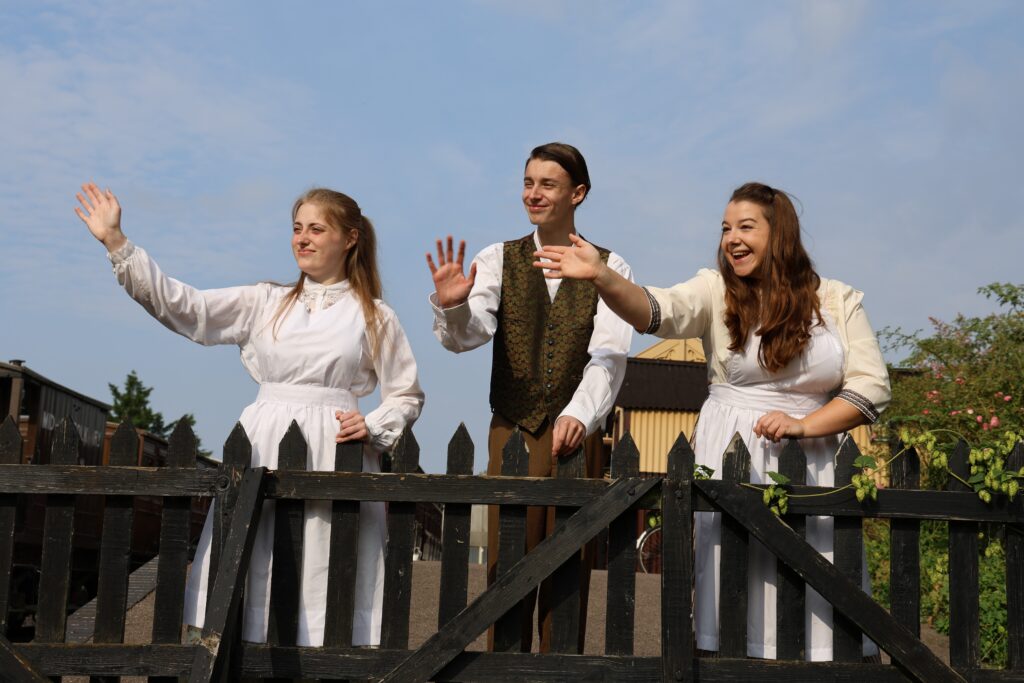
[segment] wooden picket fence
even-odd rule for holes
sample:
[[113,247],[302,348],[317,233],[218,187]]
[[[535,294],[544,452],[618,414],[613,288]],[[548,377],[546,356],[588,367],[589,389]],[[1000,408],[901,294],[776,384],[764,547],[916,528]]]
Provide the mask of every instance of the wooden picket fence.
[[[408,431],[395,447],[392,473],[362,473],[360,445],[338,445],[334,472],[305,471],[306,443],[294,423],[281,442],[278,471],[249,467],[251,447],[239,425],[227,440],[220,469],[195,468],[196,439],[183,423],[171,437],[166,468],[128,467],[137,452],[136,432],[123,424],[113,438],[110,467],[77,466],[78,435],[70,421],[61,425],[49,465],[18,465],[22,441],[11,419],[0,425],[0,620],[6,620],[17,495],[47,495],[40,597],[32,643],[12,643],[0,634],[0,679],[39,682],[55,676],[85,675],[102,682],[122,676],[148,676],[152,680],[219,681],[258,678],[406,681],[787,681],[1024,681],[1024,507],[1020,500],[987,505],[954,482],[948,491],[918,491],[914,457],[900,458],[892,483],[871,505],[858,504],[851,491],[810,498],[791,496],[786,520],[777,519],[762,502],[760,492],[741,485],[749,470],[749,456],[738,437],[726,453],[721,480],[694,480],[694,453],[680,437],[669,454],[669,472],[664,478],[640,478],[636,448],[628,436],[613,450],[611,480],[565,478],[575,467],[570,461],[555,479],[528,478],[524,439],[515,434],[506,446],[501,477],[473,476],[473,445],[464,426],[452,436],[446,475],[416,474],[419,447]],[[133,496],[162,496],[164,503],[151,645],[123,645]],[[359,501],[389,501],[381,648],[351,648]],[[75,496],[106,496],[93,643],[66,642],[68,579]],[[951,666],[944,665],[919,639],[918,526],[923,519],[947,520],[950,526]],[[1006,525],[1009,665],[1002,672],[980,668],[978,657],[978,530],[979,524]],[[304,500],[333,501],[325,646],[296,647]],[[693,511],[723,512],[720,635],[720,657],[695,658],[692,617]],[[415,504],[420,502],[444,504],[438,631],[418,648],[408,649]],[[663,527],[661,657],[634,657],[636,510],[661,506]],[[746,659],[746,550],[754,537],[779,557],[778,660]],[[215,497],[213,581],[202,640],[198,645],[182,644],[182,615],[189,550],[189,510],[191,497]],[[276,500],[274,564],[268,644],[240,643],[239,613],[252,543],[264,500]],[[575,655],[579,622],[578,562],[581,547],[604,530],[608,533],[608,587],[604,655]],[[501,549],[496,582],[467,606],[470,505],[500,504]],[[891,611],[885,610],[860,589],[863,518],[891,517],[892,559]],[[520,600],[548,575],[552,577],[555,604],[552,653],[518,653]],[[809,584],[834,605],[834,662],[807,663],[803,659],[804,587]],[[556,506],[556,532],[528,554],[523,554],[525,512],[528,505]],[[804,515],[835,516],[834,565],[824,560],[801,537]],[[792,494],[830,491],[800,484],[805,462],[798,443],[790,442],[781,455],[780,469],[793,479]],[[892,665],[861,662],[861,633],[865,633],[892,657]],[[858,451],[848,439],[837,457],[837,487],[849,480]],[[468,652],[464,649],[493,623],[495,652]],[[954,471],[966,471],[966,448],[960,447],[949,462]],[[1021,467],[1024,451],[1018,444],[1010,465]]]

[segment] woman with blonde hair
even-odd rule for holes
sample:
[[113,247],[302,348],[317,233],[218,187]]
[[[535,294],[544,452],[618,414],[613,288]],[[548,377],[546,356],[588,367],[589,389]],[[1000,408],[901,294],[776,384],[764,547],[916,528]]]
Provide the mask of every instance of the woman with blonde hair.
[[[381,287],[376,260],[376,239],[373,227],[352,198],[330,189],[314,188],[297,199],[292,210],[292,251],[301,273],[291,287],[269,283],[200,291],[165,275],[144,250],[128,241],[121,230],[119,201],[112,193],[91,183],[82,186],[76,213],[107,250],[119,283],[147,312],[171,330],[203,345],[238,344],[243,365],[260,387],[256,400],[243,410],[240,420],[252,445],[252,465],[276,469],[279,443],[294,419],[308,444],[308,469],[334,470],[335,442],[363,441],[363,471],[379,471],[379,454],[391,447],[404,429],[418,418],[423,402],[414,357],[394,311],[380,300]],[[319,646],[323,643],[331,506],[329,501],[306,501],[297,644]],[[361,503],[360,514],[353,645],[379,644],[383,582],[383,546],[386,536],[384,503]],[[264,506],[248,572],[242,639],[251,642],[266,642],[272,568],[274,504],[268,501]],[[202,532],[186,591],[185,623],[202,628],[210,579],[211,513]],[[357,400],[373,391],[381,383],[381,405],[364,416]]]
[[[707,360],[711,393],[701,410],[693,441],[697,462],[720,472],[723,452],[738,431],[751,454],[751,482],[766,483],[766,472],[777,470],[782,438],[799,438],[807,457],[807,484],[831,487],[834,481],[834,459],[843,432],[876,420],[891,398],[887,370],[875,336],[861,304],[862,293],[838,281],[820,278],[801,243],[799,218],[787,193],[760,183],[748,183],[734,190],[724,212],[717,258],[719,270],[701,269],[693,279],[666,289],[638,286],[612,272],[589,244],[572,235],[572,247],[547,247],[535,254],[552,262],[535,262],[550,277],[591,279],[609,307],[638,330],[667,338],[701,338]],[[698,649],[718,650],[720,514],[697,512],[695,620]],[[747,654],[759,658],[775,658],[776,559],[759,542],[751,541],[748,557]],[[805,619],[807,660],[832,659],[832,607],[817,593],[808,587]],[[832,555],[832,517],[810,517],[806,525],[808,543],[830,560]],[[865,656],[877,654],[876,645],[865,640]]]

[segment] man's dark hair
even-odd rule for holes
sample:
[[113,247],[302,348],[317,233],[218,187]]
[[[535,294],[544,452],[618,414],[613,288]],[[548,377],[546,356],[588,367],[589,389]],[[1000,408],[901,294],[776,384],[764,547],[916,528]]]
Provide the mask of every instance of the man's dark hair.
[[571,145],[559,142],[551,142],[534,148],[526,162],[536,159],[556,162],[567,172],[574,186],[583,185],[586,189],[585,199],[591,188],[591,183],[585,159],[578,149]]

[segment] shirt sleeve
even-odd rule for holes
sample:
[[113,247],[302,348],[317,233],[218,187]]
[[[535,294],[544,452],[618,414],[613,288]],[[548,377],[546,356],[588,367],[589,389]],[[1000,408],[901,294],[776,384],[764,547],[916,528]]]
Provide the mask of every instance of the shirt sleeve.
[[887,368],[876,336],[862,305],[863,293],[841,283],[836,284],[841,290],[835,294],[839,299],[839,310],[844,313],[848,352],[842,387],[837,397],[853,405],[872,423],[877,421],[880,414],[891,400],[891,390]]
[[503,243],[497,243],[482,250],[474,259],[476,266],[475,282],[466,302],[457,306],[446,308],[439,307],[436,293],[431,293],[429,299],[434,312],[433,333],[445,348],[456,353],[472,350],[488,342],[495,333],[497,325],[497,312],[500,305],[502,267],[503,263]]
[[687,281],[666,289],[651,287],[644,287],[651,305],[652,313],[651,325],[646,332],[663,338],[680,339],[703,337],[710,328],[713,321],[713,308],[714,298],[712,284],[717,273],[703,268],[696,276]]
[[156,263],[142,248],[128,242],[122,248],[109,255],[116,278],[130,296],[152,316],[169,329],[198,343],[206,345],[225,344],[245,344],[255,323],[256,316],[266,302],[268,289],[263,286],[245,286],[219,289],[199,290],[164,274]]
[[[588,435],[594,433],[611,410],[623,380],[632,334],[632,327],[616,315],[600,298],[594,318],[594,328],[588,348],[590,359],[584,369],[582,379],[571,400],[559,417],[566,416],[575,418],[585,426]],[[627,263],[613,252],[609,257],[608,266],[632,283],[632,273]]]
[[381,333],[379,347],[375,355],[369,347],[369,339],[364,339],[364,352],[373,359],[373,366],[381,387],[381,404],[365,416],[370,445],[380,451],[389,450],[401,434],[404,428],[413,424],[420,414],[424,400],[424,394],[419,384],[417,365],[407,338],[393,310],[383,304],[379,304],[381,316]]

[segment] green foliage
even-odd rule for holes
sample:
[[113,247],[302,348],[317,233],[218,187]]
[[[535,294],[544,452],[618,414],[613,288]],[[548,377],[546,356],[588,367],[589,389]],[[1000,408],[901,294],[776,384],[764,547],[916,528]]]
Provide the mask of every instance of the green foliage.
[[[134,369],[126,377],[123,387],[119,388],[113,384],[108,384],[112,397],[111,419],[116,422],[130,421],[132,425],[138,429],[142,429],[166,440],[180,422],[186,423],[194,430],[196,422],[194,415],[188,412],[177,420],[165,424],[163,414],[152,409],[149,398],[154,388],[145,386]],[[207,457],[211,456],[211,451],[202,448],[201,441],[197,436],[197,447],[199,455]]]
[[161,413],[153,410],[150,405],[149,398],[154,388],[144,386],[134,369],[126,377],[123,388],[119,389],[115,384],[108,384],[112,397],[111,419],[116,422],[130,421],[134,427],[148,431],[162,437],[166,436],[168,428]]
[[[897,428],[906,428],[916,434],[938,430],[952,430],[960,433],[979,448],[996,447],[1005,432],[1024,433],[1024,399],[1021,395],[1021,379],[1024,375],[1024,285],[994,283],[979,289],[979,293],[997,302],[1000,311],[986,316],[974,317],[959,315],[950,323],[931,318],[932,334],[925,337],[920,331],[908,334],[897,328],[883,330],[880,335],[887,350],[907,352],[907,356],[893,373],[893,400],[886,413],[888,423]],[[921,454],[927,459],[930,452]]]

